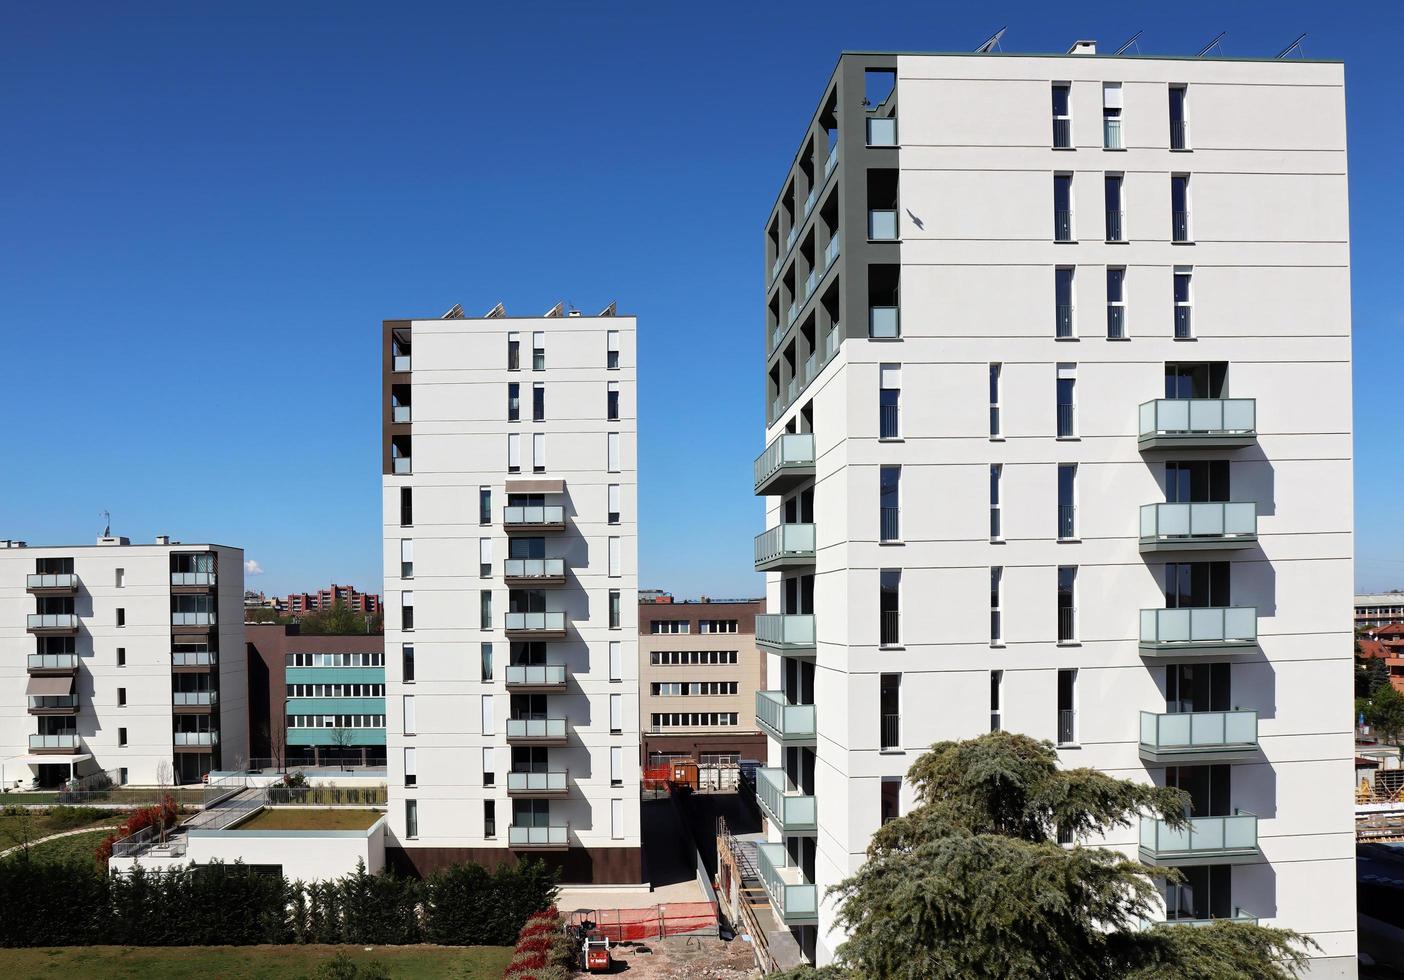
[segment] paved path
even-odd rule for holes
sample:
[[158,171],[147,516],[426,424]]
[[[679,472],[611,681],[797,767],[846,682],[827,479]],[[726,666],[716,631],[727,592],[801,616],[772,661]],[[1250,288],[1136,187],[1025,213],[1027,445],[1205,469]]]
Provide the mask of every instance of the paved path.
[[[107,830],[114,829],[110,826],[104,826],[99,824],[53,834],[31,841],[28,846],[33,847],[46,842],[66,837],[92,832],[98,830]],[[0,852],[0,859],[23,849],[24,845],[17,845]]]

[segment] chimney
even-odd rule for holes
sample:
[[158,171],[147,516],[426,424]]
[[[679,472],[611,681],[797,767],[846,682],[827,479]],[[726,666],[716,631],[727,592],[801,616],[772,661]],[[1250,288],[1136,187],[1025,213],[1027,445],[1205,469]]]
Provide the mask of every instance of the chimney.
[[125,546],[130,544],[130,538],[119,536],[102,536],[97,539],[96,544],[99,546]]
[[1067,53],[1073,55],[1096,55],[1096,40],[1078,40],[1069,48]]
[[171,543],[168,535],[157,535],[155,538],[155,545],[168,545]]

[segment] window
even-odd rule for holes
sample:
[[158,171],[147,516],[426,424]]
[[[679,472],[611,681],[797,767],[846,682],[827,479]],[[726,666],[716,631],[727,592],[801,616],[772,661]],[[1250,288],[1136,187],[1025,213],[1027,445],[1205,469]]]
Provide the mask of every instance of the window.
[[607,490],[607,524],[616,525],[621,524],[621,488],[619,484],[609,484]]
[[990,645],[994,647],[1003,646],[1002,635],[1001,601],[1002,591],[1002,567],[996,566],[990,568]]
[[1187,127],[1187,87],[1183,85],[1170,85],[1169,90],[1169,145],[1171,150],[1189,150]]
[[411,591],[401,593],[401,629],[408,631],[414,629],[414,593]]
[[118,727],[118,737],[117,741],[118,747],[126,747],[128,743],[128,730],[124,727]]
[[479,549],[480,578],[490,578],[492,575],[492,538],[483,537],[479,539],[480,546]]
[[880,425],[879,438],[884,439],[900,439],[900,415],[901,369],[899,364],[883,364],[880,368],[880,386],[879,397]]
[[403,734],[408,735],[415,735],[417,728],[416,724],[415,703],[415,697],[412,695],[402,695],[403,723]]
[[484,641],[480,646],[480,677],[483,682],[491,682],[494,678],[494,667],[493,662],[494,658],[493,643]]
[[483,783],[484,787],[491,787],[495,786],[495,774],[494,749],[490,746],[485,746],[482,750],[482,761]]
[[1058,669],[1057,741],[1059,745],[1069,745],[1076,744],[1076,683],[1078,670],[1074,669]]
[[125,627],[126,624],[125,609],[120,607],[116,609],[116,627]]
[[607,369],[616,370],[619,368],[619,331],[611,330],[607,332]]
[[1178,265],[1173,272],[1174,318],[1174,339],[1188,339],[1192,337],[1192,301],[1191,296],[1192,268]]
[[126,666],[126,649],[122,647],[118,647],[116,650],[116,665],[120,667]]
[[412,644],[402,644],[402,681],[408,683],[414,682],[415,676],[414,648]]
[[1126,268],[1108,266],[1106,274],[1107,304],[1107,338],[1117,340],[1125,338],[1125,284]]
[[1190,179],[1188,174],[1171,174],[1172,241],[1176,243],[1190,243],[1189,185]]
[[115,569],[115,587],[119,589],[124,588],[125,580],[125,569],[120,567]]
[[622,617],[621,598],[620,590],[610,590],[608,594],[608,625],[610,629],[620,629]]
[[1056,421],[1058,438],[1076,438],[1075,400],[1076,365],[1060,363],[1057,367],[1056,390]]
[[609,432],[607,436],[607,472],[621,472],[621,457],[620,436],[619,432]]
[[880,542],[897,542],[900,537],[900,488],[901,466],[881,466],[880,471]]
[[622,712],[622,694],[611,694],[609,697],[609,712],[610,728],[611,734],[621,734],[623,729]]
[[1059,463],[1057,470],[1058,486],[1057,533],[1059,540],[1071,540],[1076,538],[1076,505],[1075,496],[1077,463]]
[[1074,312],[1073,293],[1074,271],[1073,267],[1056,267],[1055,272],[1055,337],[1059,339],[1069,339],[1074,336],[1073,319]]
[[620,641],[609,641],[609,681],[622,681],[622,645]]
[[1003,671],[999,670],[990,671],[990,731],[999,731],[1002,727],[1002,689]]
[[507,468],[509,473],[519,473],[521,465],[521,438],[519,433],[508,433],[508,455]]
[[993,439],[1002,437],[1000,404],[1002,364],[998,363],[989,363],[989,390],[990,400],[989,435]]
[[885,824],[900,817],[900,799],[901,777],[883,777],[880,783],[880,823]]
[[481,731],[482,735],[489,735],[494,733],[494,723],[493,696],[489,694],[487,695],[482,695],[480,699]]
[[1060,149],[1071,149],[1070,100],[1070,85],[1066,83],[1053,83],[1051,92],[1052,96],[1052,124],[1053,128],[1052,147]]
[[650,634],[689,634],[691,625],[689,620],[653,620],[650,624]]
[[608,539],[608,577],[621,577],[621,538],[611,535]]
[[1120,83],[1105,83],[1103,87],[1103,149],[1118,150],[1123,149],[1122,128],[1122,110],[1123,106],[1122,87]]
[[621,839],[625,836],[624,827],[624,801],[620,799],[611,799],[611,839]]
[[480,628],[483,630],[488,630],[492,628],[492,591],[489,589],[480,590]]
[[546,469],[546,435],[543,433],[533,433],[533,472],[538,473],[543,473]]
[[545,421],[545,396],[544,383],[533,383],[532,390],[532,415],[533,421]]
[[507,420],[514,422],[520,420],[520,384],[516,382],[510,382],[507,386]]
[[1076,615],[1075,592],[1077,570],[1076,566],[1059,566],[1057,570],[1057,638],[1059,643],[1076,643]]
[[413,526],[412,487],[400,487],[400,520],[401,526]]
[[403,750],[404,768],[404,784],[407,788],[417,786],[416,749],[413,747],[408,747]]
[[532,339],[533,353],[533,371],[545,370],[545,333],[539,332],[533,332]]
[[491,492],[490,487],[479,487],[479,525],[490,525],[492,521]]
[[620,395],[618,382],[607,382],[607,395],[606,420],[617,421],[620,417],[620,406],[619,399]]
[[619,787],[623,785],[623,748],[619,746],[610,746],[610,782],[612,787]]
[[991,464],[990,469],[990,537],[992,541],[1002,540],[1001,501],[1002,464]]
[[400,577],[403,579],[412,579],[414,575],[413,550],[413,539],[402,539],[400,543],[401,561]]
[[900,674],[880,674],[880,750],[885,751],[900,750]]
[[514,371],[520,370],[520,337],[519,333],[513,332],[509,332],[507,336],[507,370]]
[[418,804],[417,800],[411,799],[405,800],[405,815],[406,837],[412,839],[418,837]]
[[706,634],[725,633],[734,634],[738,632],[739,626],[739,620],[725,620],[703,619],[698,621],[699,633]]
[[738,661],[738,651],[692,651],[651,651],[649,660],[653,666],[670,665],[694,666],[699,665],[736,665]]
[[900,645],[900,593],[901,569],[881,569],[880,574],[880,645],[886,647]]
[[495,810],[495,800],[484,800],[483,804],[484,824],[484,837],[490,839],[495,838],[497,833],[496,827]]
[[1072,225],[1072,174],[1055,174],[1053,188],[1054,212],[1054,241],[1069,242],[1073,240]]
[[1127,241],[1124,235],[1123,174],[1107,174],[1104,178],[1105,224],[1105,241],[1114,243]]

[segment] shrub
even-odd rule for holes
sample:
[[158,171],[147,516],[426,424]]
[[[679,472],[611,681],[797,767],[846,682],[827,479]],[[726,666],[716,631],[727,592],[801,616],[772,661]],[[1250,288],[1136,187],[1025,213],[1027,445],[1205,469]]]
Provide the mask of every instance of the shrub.
[[151,826],[155,826],[161,831],[175,826],[179,812],[179,808],[174,798],[168,792],[160,803],[132,811],[126,820],[102,840],[95,851],[95,857],[98,862],[105,866],[110,858],[114,844],[118,841]]
[[47,810],[51,825],[58,831],[79,827],[96,821],[104,816],[104,812],[94,807],[58,805]]

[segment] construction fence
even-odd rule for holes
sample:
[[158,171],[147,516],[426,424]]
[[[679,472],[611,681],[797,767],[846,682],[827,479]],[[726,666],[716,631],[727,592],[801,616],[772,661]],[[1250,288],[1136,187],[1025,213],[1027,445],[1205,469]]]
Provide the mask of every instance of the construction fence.
[[569,924],[575,925],[584,920],[593,921],[599,933],[609,938],[611,942],[633,942],[657,940],[674,936],[718,936],[717,905],[713,902],[694,903],[664,903],[649,907],[630,909],[596,910],[572,913]]

